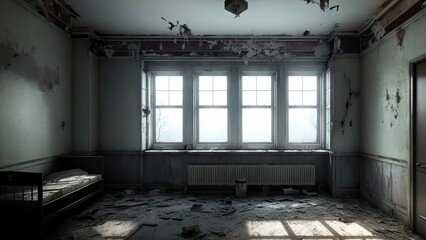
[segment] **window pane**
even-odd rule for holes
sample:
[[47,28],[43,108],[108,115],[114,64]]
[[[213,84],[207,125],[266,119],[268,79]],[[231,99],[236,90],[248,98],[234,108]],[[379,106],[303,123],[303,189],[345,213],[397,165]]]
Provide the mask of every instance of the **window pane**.
[[243,142],[272,142],[271,131],[271,109],[243,109],[242,114],[242,134]]
[[227,109],[199,109],[199,142],[227,142],[227,130],[228,132],[227,125]]
[[211,91],[200,91],[199,98],[199,105],[212,105],[213,103],[213,94],[212,96],[213,92]]
[[257,94],[257,105],[271,105],[271,92],[269,91],[258,91]]
[[303,105],[309,105],[313,106],[314,104],[316,107],[317,103],[317,95],[316,91],[303,91]]
[[225,91],[214,91],[214,101],[213,105],[218,106],[226,106],[227,104],[227,92]]
[[317,90],[317,77],[315,76],[304,76],[303,79],[303,90]]
[[317,142],[317,124],[318,120],[317,115],[317,109],[289,109],[289,142],[294,143],[313,143]]
[[169,103],[169,92],[167,91],[156,91],[156,105],[168,105]]
[[227,77],[225,76],[215,76],[214,79],[214,90],[227,90]]
[[289,91],[289,105],[292,106],[298,105],[298,106],[302,105],[303,101],[302,100],[303,98],[302,91]]
[[256,90],[256,77],[254,76],[243,76],[242,81],[243,88],[241,89],[246,90]]
[[302,76],[289,76],[288,81],[289,81],[288,86],[289,89],[287,90],[302,90],[303,88]]
[[213,80],[212,82],[213,77],[211,76],[199,76],[199,90],[213,90]]
[[183,90],[183,80],[182,76],[170,76],[170,90]]
[[167,76],[156,76],[155,79],[155,84],[156,90],[169,90],[169,77]]
[[182,91],[170,91],[170,105],[181,106],[182,104],[182,100],[183,96],[182,95]]
[[257,79],[257,90],[271,90],[271,76],[258,76]]
[[156,109],[156,115],[155,117],[156,121],[155,123],[156,127],[156,142],[182,142],[183,120],[182,109],[163,109],[159,108],[161,109]]
[[252,105],[256,105],[256,91],[243,91],[243,105],[247,106]]

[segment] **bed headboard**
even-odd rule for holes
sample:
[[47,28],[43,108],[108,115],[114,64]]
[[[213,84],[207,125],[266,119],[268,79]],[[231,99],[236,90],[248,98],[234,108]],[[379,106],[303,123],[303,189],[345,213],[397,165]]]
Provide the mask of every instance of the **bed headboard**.
[[90,174],[102,174],[103,176],[103,157],[101,156],[58,156],[57,159],[57,163],[58,171],[71,170],[69,169],[79,168],[86,171]]

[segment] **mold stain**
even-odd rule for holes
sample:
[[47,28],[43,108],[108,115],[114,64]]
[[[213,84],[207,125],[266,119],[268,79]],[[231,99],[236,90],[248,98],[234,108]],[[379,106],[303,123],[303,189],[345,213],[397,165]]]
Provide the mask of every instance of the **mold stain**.
[[[399,105],[403,97],[402,97],[400,93],[400,89],[398,88],[395,94],[395,96],[391,96],[389,93],[389,91],[386,87],[385,102],[385,110],[391,114],[390,124],[389,124],[391,128],[395,125],[395,121],[398,119],[399,115]],[[384,123],[384,121],[382,118],[382,123]]]
[[402,97],[400,95],[400,91],[398,87],[396,94],[396,101],[398,105],[401,101]]
[[5,28],[3,30],[5,37],[4,39],[0,39],[0,72],[7,72],[18,76],[32,83],[36,83],[38,89],[43,93],[53,92],[55,86],[60,86],[60,68],[56,65],[54,69],[47,65],[39,66],[35,59],[36,47],[34,46],[28,51],[20,46],[8,32]]
[[385,100],[388,101],[390,100],[390,96],[387,88],[386,89],[386,95]]

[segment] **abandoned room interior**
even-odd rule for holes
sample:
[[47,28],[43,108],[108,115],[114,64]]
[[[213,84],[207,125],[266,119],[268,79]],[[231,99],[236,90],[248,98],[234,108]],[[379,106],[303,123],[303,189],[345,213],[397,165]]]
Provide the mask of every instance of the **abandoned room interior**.
[[344,239],[348,240],[425,239],[426,232],[426,114],[426,0],[154,0],[0,0],[0,239],[245,239],[256,240],[279,239]]

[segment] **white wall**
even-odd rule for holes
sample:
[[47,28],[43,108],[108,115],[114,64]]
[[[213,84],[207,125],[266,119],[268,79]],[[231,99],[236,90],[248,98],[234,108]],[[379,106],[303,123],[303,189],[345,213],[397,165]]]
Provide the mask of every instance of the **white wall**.
[[[409,157],[409,102],[410,98],[409,89],[409,61],[421,55],[426,53],[426,16],[424,16],[405,29],[405,36],[402,47],[397,45],[397,39],[395,34],[381,43],[371,51],[367,52],[362,59],[362,76],[363,80],[362,85],[362,102],[363,114],[362,149],[364,153],[399,159],[407,161]],[[401,97],[400,103],[398,104],[395,97],[398,90]],[[390,99],[386,101],[386,88],[388,91]]]
[[405,35],[402,46],[398,45],[396,34],[392,34],[387,37],[371,50],[367,50],[363,55],[362,61],[362,144],[363,160],[361,166],[361,193],[366,198],[388,213],[394,215],[408,223],[409,181],[409,161],[410,149],[409,136],[410,130],[409,126],[410,102],[410,81],[409,62],[414,59],[426,53],[426,16],[424,16],[405,27]]
[[[12,0],[0,0],[0,167],[6,166],[36,159],[49,157],[70,152],[71,148],[71,61],[72,49],[70,37],[66,34],[47,23],[43,20]],[[60,126],[63,119],[67,125],[63,131]]]
[[[332,144],[332,151],[336,153],[348,152],[353,153],[361,152],[360,142],[361,136],[361,99],[360,95],[361,87],[361,58],[357,55],[343,55],[338,57],[334,60],[333,69],[333,117],[333,126],[331,134]],[[347,109],[346,105],[349,102],[350,104]],[[340,123],[344,121],[343,125]]]
[[330,188],[331,192],[334,196],[359,195],[360,176],[360,169],[359,154],[361,150],[361,98],[360,94],[361,88],[361,60],[359,55],[349,54],[344,54],[335,58],[331,67],[332,80],[333,124],[331,134],[331,149],[333,153],[331,157],[330,168]]
[[99,150],[106,151],[141,151],[141,75],[140,62],[132,60],[103,60],[99,62],[99,95],[100,99],[99,106]]
[[81,154],[84,153],[90,153],[98,150],[98,69],[98,61],[97,57],[89,52],[89,43],[87,39],[73,39],[73,70],[72,74],[73,82],[73,121],[74,125],[73,132],[73,152]]

